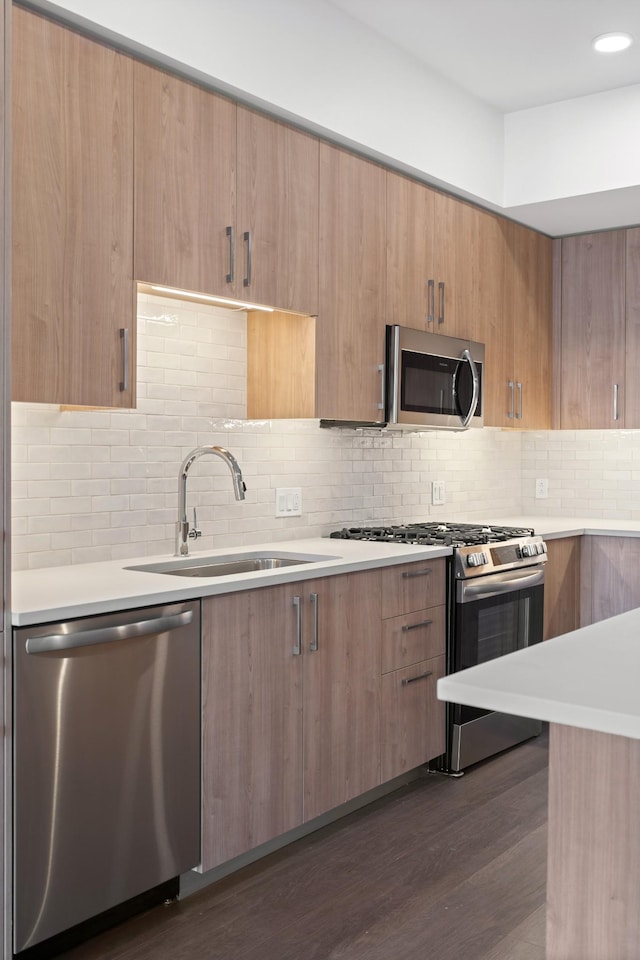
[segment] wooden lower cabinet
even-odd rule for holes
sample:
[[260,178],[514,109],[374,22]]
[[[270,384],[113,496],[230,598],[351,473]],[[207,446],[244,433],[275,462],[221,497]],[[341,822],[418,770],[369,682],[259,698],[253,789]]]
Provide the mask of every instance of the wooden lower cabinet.
[[587,536],[583,538],[582,565],[582,591],[581,606],[582,626],[600,621],[640,606],[640,537]]
[[386,782],[445,752],[445,705],[436,698],[436,682],[445,672],[446,609],[445,604],[445,560],[438,559],[430,562],[412,563],[390,568],[383,572],[383,613],[387,614],[382,624],[381,765],[381,781]]
[[380,781],[380,572],[368,571],[224,595],[203,600],[203,748],[202,869],[208,870],[263,843],[377,786]]
[[548,560],[545,567],[544,610],[543,640],[577,629],[580,625],[580,611],[581,537],[565,537],[546,541]]

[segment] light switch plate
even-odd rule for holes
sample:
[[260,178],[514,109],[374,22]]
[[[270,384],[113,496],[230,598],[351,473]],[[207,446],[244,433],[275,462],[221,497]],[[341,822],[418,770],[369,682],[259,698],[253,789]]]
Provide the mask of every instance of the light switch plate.
[[302,492],[301,488],[276,488],[276,506],[275,517],[296,516],[302,515]]
[[444,505],[446,501],[445,494],[445,481],[432,481],[431,488],[431,495],[432,505]]
[[535,484],[535,499],[541,499],[548,498],[548,479],[536,479]]

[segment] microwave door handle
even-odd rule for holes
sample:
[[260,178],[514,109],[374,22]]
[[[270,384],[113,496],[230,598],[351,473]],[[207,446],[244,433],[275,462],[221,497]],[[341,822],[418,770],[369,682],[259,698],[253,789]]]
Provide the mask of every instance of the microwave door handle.
[[472,376],[472,396],[469,410],[466,415],[460,417],[463,428],[467,429],[474,415],[479,401],[480,383],[477,367],[469,349],[465,349],[462,354],[462,359],[469,363]]

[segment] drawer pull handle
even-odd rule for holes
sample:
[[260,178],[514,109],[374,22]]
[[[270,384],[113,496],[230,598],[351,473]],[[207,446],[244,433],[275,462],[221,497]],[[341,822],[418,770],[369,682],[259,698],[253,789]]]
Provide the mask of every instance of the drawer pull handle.
[[433,675],[433,671],[429,671],[411,678],[406,678],[402,680],[402,685],[406,686],[410,684],[429,677]]
[[416,571],[404,571],[401,576],[406,579],[429,575],[432,573],[432,568],[426,568]]
[[434,622],[430,619],[410,624],[404,624],[401,631],[406,632],[431,625]]
[[310,652],[317,652],[319,647],[319,632],[318,609],[318,593],[311,593],[310,598],[313,608],[313,635],[309,647]]

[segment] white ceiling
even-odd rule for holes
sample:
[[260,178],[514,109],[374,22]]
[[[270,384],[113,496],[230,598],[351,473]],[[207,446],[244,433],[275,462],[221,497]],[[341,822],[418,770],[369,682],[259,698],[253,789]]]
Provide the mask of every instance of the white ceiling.
[[[335,6],[390,40],[450,82],[505,113],[640,83],[640,0],[328,0]],[[613,55],[596,54],[590,43],[596,35],[615,31],[631,33],[636,41],[626,52]]]

